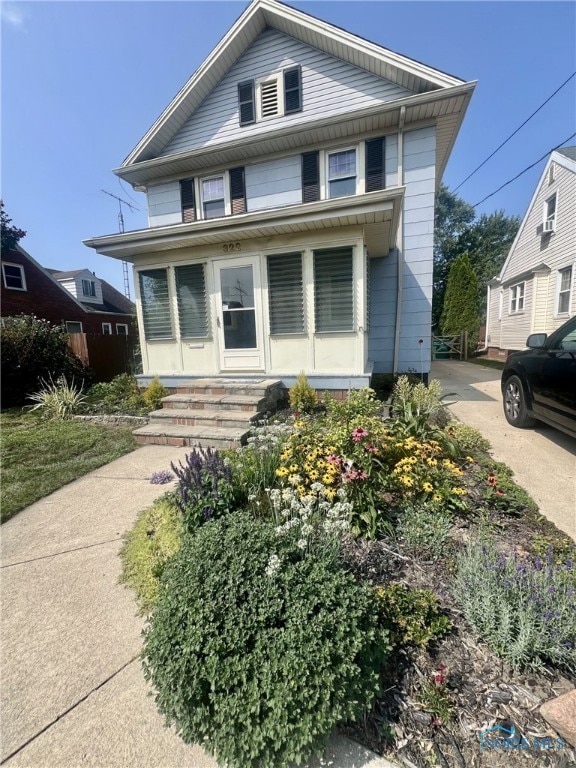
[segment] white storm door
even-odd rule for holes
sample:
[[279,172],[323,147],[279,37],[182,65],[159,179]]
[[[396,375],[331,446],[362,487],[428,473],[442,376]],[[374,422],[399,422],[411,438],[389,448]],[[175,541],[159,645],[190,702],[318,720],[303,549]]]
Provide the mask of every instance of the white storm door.
[[264,368],[262,337],[262,317],[260,295],[260,280],[258,259],[253,257],[238,259],[215,262],[216,308],[219,343],[220,365],[222,371],[260,370]]

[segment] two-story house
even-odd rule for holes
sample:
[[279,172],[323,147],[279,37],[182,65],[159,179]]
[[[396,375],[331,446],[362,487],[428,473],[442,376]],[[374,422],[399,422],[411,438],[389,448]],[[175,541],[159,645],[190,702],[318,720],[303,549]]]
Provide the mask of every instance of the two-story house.
[[574,277],[576,269],[576,147],[565,147],[551,153],[523,220],[500,273],[488,284],[486,344],[489,356],[506,359],[509,351],[525,349],[527,337],[532,333],[545,332],[549,334],[576,313],[576,292],[574,288]]
[[277,378],[289,386],[302,370],[317,389],[345,390],[370,383],[370,373],[415,370],[428,374],[430,359],[434,199],[475,85],[393,52],[274,0],[254,0],[114,173],[148,196],[149,228],[90,239],[85,243],[102,254],[134,263],[145,384],[155,373],[170,388],[198,376]]

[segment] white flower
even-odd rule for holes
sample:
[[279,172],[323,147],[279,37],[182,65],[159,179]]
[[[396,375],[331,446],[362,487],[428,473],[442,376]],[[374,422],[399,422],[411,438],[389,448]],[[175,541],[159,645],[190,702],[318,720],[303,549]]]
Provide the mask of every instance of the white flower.
[[301,538],[303,539],[298,540],[297,544],[298,548],[303,549],[304,549],[307,547],[307,543],[306,539],[305,539]]
[[277,572],[280,567],[281,562],[279,558],[276,554],[272,554],[269,559],[268,564],[265,570],[265,574],[269,577],[273,576]]

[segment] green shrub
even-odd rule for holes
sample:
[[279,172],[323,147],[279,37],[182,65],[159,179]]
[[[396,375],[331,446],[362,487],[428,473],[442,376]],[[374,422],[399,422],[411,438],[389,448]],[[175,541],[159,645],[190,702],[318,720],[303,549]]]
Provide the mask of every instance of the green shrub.
[[173,501],[168,495],[156,501],[153,506],[140,514],[133,528],[126,534],[121,556],[123,567],[120,581],[131,587],[135,592],[141,613],[148,614],[153,610],[158,600],[161,577],[168,562],[181,546],[183,531],[182,517]]
[[85,399],[81,386],[76,386],[74,382],[68,383],[65,376],[61,376],[55,383],[52,379],[48,381],[42,380],[42,389],[28,396],[28,399],[36,404],[30,407],[31,411],[39,410],[43,418],[52,419],[67,419],[80,411]]
[[398,436],[410,436],[424,438],[433,437],[441,442],[445,447],[449,447],[450,441],[443,429],[448,419],[447,413],[442,401],[442,387],[440,382],[432,379],[427,386],[422,382],[415,383],[406,376],[400,376],[394,387],[391,403],[391,416],[397,421],[390,426]]
[[538,535],[533,537],[531,543],[531,549],[534,555],[544,558],[552,557],[556,565],[564,564],[570,560],[576,560],[576,546],[573,540],[565,534],[559,532],[552,535]]
[[236,450],[229,451],[225,453],[232,471],[232,483],[235,489],[236,497],[244,499],[262,494],[266,489],[275,485],[276,479],[276,471],[279,466],[281,452],[292,430],[291,425],[276,423],[262,423],[252,428],[246,444]]
[[310,385],[304,373],[303,372],[298,375],[296,383],[289,389],[289,397],[290,407],[295,411],[299,413],[309,413],[317,406],[318,400],[316,392]]
[[137,382],[136,378],[128,373],[124,373],[115,377],[112,381],[93,385],[87,393],[87,411],[111,414],[118,413],[133,415],[141,415],[146,413],[146,406]]
[[454,585],[454,592],[467,620],[478,634],[496,654],[502,657],[514,668],[539,667],[546,662],[573,672],[576,671],[576,570],[571,560],[559,565],[554,562],[553,552],[547,553],[547,558],[520,559],[515,552],[508,555],[497,552],[494,546],[477,542],[470,545],[459,558],[457,575]]
[[444,547],[452,526],[452,515],[442,507],[434,508],[425,504],[418,504],[409,506],[402,510],[396,525],[396,533],[406,549],[415,556],[421,556],[435,560],[439,559],[444,554]]
[[170,394],[169,390],[163,385],[161,383],[158,376],[156,376],[145,390],[142,395],[145,405],[150,412],[162,408],[162,399]]
[[158,606],[145,633],[143,654],[145,675],[155,685],[157,706],[187,743],[198,742],[230,768],[283,768],[292,763],[301,764],[315,751],[321,750],[333,728],[340,721],[356,717],[372,702],[378,690],[378,673],[383,654],[378,635],[376,607],[370,590],[320,556],[306,558],[290,540],[277,536],[272,525],[254,519],[242,512],[206,524],[187,540],[168,568]]
[[446,431],[449,436],[454,439],[459,449],[460,456],[470,455],[474,457],[481,453],[486,453],[492,448],[490,443],[477,429],[459,421],[452,421],[446,426]]
[[489,508],[493,510],[500,510],[506,513],[520,513],[527,509],[534,512],[539,511],[536,503],[525,490],[514,481],[513,472],[505,463],[490,461],[484,463],[479,472],[478,478],[484,485],[482,497]]
[[376,392],[368,387],[357,390],[351,390],[344,400],[338,400],[329,394],[325,395],[324,400],[328,415],[328,420],[329,424],[347,425],[349,422],[358,417],[364,417],[368,418],[379,417],[382,415],[382,405],[376,397]]
[[64,326],[52,326],[49,322],[31,315],[3,318],[0,331],[1,381],[2,408],[23,405],[28,395],[42,386],[43,380],[56,380],[63,376],[70,380],[74,379],[81,387],[91,380],[91,372],[85,367],[80,359],[71,352],[68,346],[68,334]]
[[427,589],[411,589],[403,584],[393,583],[385,586],[376,587],[374,591],[378,608],[381,624],[389,634],[391,643],[396,647],[415,646],[424,649],[433,641],[447,633],[451,627],[451,623],[448,617],[442,614],[437,597]]

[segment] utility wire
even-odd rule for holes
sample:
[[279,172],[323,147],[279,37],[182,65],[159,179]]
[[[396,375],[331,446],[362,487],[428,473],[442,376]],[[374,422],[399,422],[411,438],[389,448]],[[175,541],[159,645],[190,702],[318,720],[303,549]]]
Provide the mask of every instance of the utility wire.
[[541,157],[536,161],[524,169],[514,177],[502,185],[496,190],[482,199],[482,200],[472,206],[473,208],[477,207],[500,191],[505,187],[512,183],[529,170],[530,170],[553,152],[561,147],[576,136],[576,132],[558,145],[549,150]]
[[476,168],[452,191],[455,192],[462,186],[481,168],[506,144],[557,94],[571,79],[575,77],[576,70],[524,121],[515,131],[511,134]]

